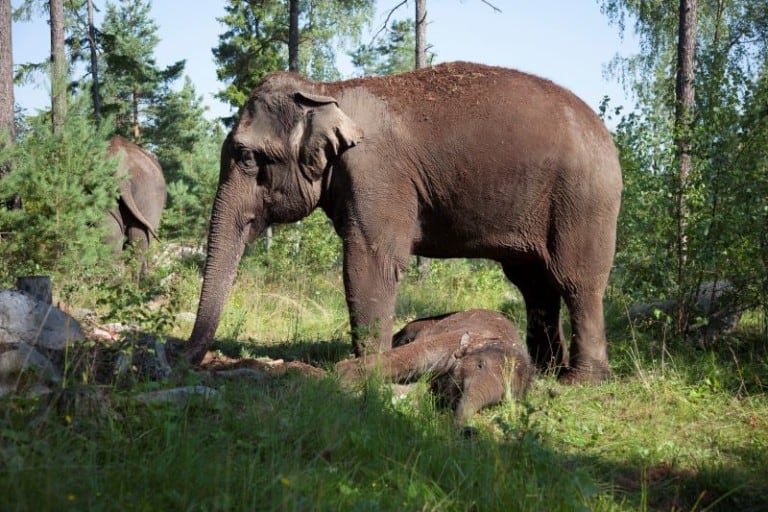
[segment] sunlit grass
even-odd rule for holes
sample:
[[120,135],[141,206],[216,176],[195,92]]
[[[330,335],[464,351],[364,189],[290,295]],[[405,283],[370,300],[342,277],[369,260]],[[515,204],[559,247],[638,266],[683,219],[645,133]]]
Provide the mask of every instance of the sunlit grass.
[[[768,350],[757,320],[748,316],[738,331],[707,350],[673,337],[662,327],[650,329],[629,326],[616,300],[608,302],[610,353],[616,379],[599,386],[562,386],[550,378],[538,377],[526,400],[485,409],[472,420],[477,434],[467,439],[452,426],[452,413],[436,406],[424,384],[405,397],[394,397],[388,387],[373,382],[360,393],[339,388],[332,373],[326,378],[284,377],[265,384],[228,382],[217,386],[224,398],[213,403],[191,403],[187,408],[137,405],[130,389],[102,389],[106,400],[96,408],[80,401],[66,407],[48,398],[2,400],[0,410],[0,493],[13,510],[360,510],[762,510],[768,507],[768,361]],[[223,317],[214,347],[231,355],[299,359],[326,367],[349,354],[348,320],[341,276],[333,272],[299,272],[300,260],[291,272],[271,273],[245,259]],[[524,330],[524,309],[519,297],[495,266],[433,261],[432,273],[424,279],[410,271],[400,291],[395,327],[415,318],[467,308],[501,309]],[[199,262],[187,262],[162,271],[154,279],[158,292],[149,321],[161,326],[168,315],[177,319],[171,335],[184,339],[191,329],[200,288]],[[73,302],[97,303],[98,288],[71,294]],[[190,373],[164,385],[199,383]],[[139,311],[151,306],[128,303]]]

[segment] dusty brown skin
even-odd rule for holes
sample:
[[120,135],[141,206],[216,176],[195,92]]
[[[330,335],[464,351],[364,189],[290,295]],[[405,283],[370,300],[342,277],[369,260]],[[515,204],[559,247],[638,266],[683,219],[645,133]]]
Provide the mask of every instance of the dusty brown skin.
[[336,364],[336,371],[343,382],[357,383],[373,373],[386,381],[407,382],[424,375],[435,377],[433,388],[437,394],[455,409],[456,424],[463,425],[481,408],[502,402],[507,394],[520,399],[528,388],[534,372],[534,366],[524,344],[520,339],[513,324],[501,314],[485,310],[469,310],[439,317],[417,320],[407,325],[393,337],[393,350],[342,361]]
[[157,232],[167,196],[163,172],[156,157],[132,142],[120,136],[115,136],[109,142],[109,156],[119,155],[120,159],[116,175],[123,179],[119,186],[120,195],[116,207],[106,216],[105,223],[108,230],[107,243],[114,246],[116,258],[124,248],[131,245],[141,261],[141,274],[147,270],[146,254],[151,237],[157,238]]
[[[400,75],[325,84],[310,82],[285,72],[268,76],[254,90],[222,147],[220,181],[211,217],[206,268],[197,318],[186,354],[193,363],[200,360],[213,337],[246,243],[271,224],[298,221],[319,206],[327,213],[343,242],[345,287],[356,354],[389,350],[396,294],[410,256],[487,258],[500,262],[507,277],[522,291],[527,307],[527,345],[539,367],[560,370],[564,379],[597,382],[610,375],[605,338],[602,299],[614,256],[616,223],[622,186],[618,157],[611,137],[597,116],[578,97],[548,81],[512,70],[465,63],[449,63]],[[570,310],[573,336],[570,348],[561,335],[559,316],[561,298]]]

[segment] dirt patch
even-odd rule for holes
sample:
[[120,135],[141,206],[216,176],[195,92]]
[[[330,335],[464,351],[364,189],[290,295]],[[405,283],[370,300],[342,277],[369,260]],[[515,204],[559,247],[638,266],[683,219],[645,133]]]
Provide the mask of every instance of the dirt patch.
[[218,373],[232,370],[247,369],[256,370],[270,376],[278,377],[287,374],[294,374],[307,377],[322,377],[327,373],[320,368],[298,361],[289,361],[287,362],[282,359],[272,359],[267,357],[251,358],[233,358],[217,353],[208,351],[199,366],[200,370],[211,372],[214,377]]

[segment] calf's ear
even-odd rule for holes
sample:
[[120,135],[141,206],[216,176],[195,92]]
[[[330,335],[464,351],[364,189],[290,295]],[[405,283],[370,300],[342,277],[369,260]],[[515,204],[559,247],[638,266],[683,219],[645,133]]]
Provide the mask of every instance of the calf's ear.
[[471,338],[468,332],[465,332],[462,336],[459,341],[459,346],[453,355],[457,359],[462,357],[465,355]]

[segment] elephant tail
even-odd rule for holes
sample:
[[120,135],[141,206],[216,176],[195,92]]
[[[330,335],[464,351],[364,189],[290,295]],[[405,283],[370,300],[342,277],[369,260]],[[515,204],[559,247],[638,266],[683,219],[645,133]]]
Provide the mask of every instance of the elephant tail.
[[155,240],[160,241],[160,239],[155,228],[144,215],[135,202],[131,194],[121,194],[121,198],[127,207],[134,216],[147,230]]

